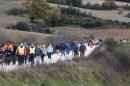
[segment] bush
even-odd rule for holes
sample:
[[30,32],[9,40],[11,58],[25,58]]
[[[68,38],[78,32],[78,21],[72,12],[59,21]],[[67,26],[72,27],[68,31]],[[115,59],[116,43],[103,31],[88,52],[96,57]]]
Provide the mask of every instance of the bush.
[[117,48],[114,52],[114,55],[119,62],[120,62],[123,67],[124,68],[122,69],[127,68],[129,67],[130,69],[130,63],[129,52],[124,49]]
[[48,28],[43,31],[48,34],[52,34],[56,31]]
[[10,15],[17,15],[22,16],[26,14],[27,12],[27,10],[18,8],[14,8],[8,11],[9,16]]
[[108,50],[110,51],[114,51],[117,46],[117,41],[116,43],[115,39],[111,38],[107,38],[105,41],[105,42],[107,49]]
[[31,29],[29,25],[28,24],[28,23],[21,21],[16,24],[16,29],[24,31],[31,31]]

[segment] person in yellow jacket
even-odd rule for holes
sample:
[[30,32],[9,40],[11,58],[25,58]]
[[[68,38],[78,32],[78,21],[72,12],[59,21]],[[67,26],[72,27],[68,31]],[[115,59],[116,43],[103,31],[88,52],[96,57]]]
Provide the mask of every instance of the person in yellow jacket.
[[20,65],[24,64],[24,58],[26,54],[26,50],[24,44],[22,42],[17,49],[16,52],[17,57],[18,55],[18,64]]
[[34,64],[35,52],[36,48],[34,44],[32,43],[30,47],[29,48],[29,63],[30,61],[32,66]]

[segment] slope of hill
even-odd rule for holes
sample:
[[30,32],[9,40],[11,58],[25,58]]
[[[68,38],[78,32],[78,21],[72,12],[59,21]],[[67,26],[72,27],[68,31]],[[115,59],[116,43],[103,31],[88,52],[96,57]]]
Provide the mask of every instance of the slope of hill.
[[[80,12],[86,12],[88,15],[88,13],[95,17],[107,20],[113,20],[113,21],[117,20],[121,22],[130,22],[130,18],[124,17],[124,15],[120,15],[115,11],[111,11],[97,10],[92,10],[88,9],[78,8],[74,7],[77,9],[79,9]],[[63,5],[51,4],[50,5],[50,6],[57,7],[58,6],[67,8],[68,6]],[[126,12],[127,14],[127,11]]]
[[[130,72],[129,68],[126,72],[122,67],[121,69],[121,64],[117,59],[116,57],[113,57],[111,53],[105,50],[104,49],[103,45],[102,47],[96,50],[95,51],[89,58],[84,58],[80,59],[76,58],[72,61],[60,62],[56,64],[44,65],[39,66],[35,68],[29,68],[25,70],[21,69],[20,70],[8,73],[0,73],[1,86],[129,86],[130,82]],[[120,70],[117,69],[120,68]]]
[[2,43],[2,39],[4,41],[8,40],[7,41],[9,40],[15,43],[24,42],[24,41],[33,42],[37,44],[40,44],[44,42],[47,42],[47,39],[53,36],[53,35],[46,34],[42,33],[28,32],[22,31],[12,30],[4,29],[0,29],[0,39]]
[[85,36],[89,37],[89,36],[92,32],[94,34],[96,38],[100,38],[104,39],[113,37],[114,38],[117,40],[120,40],[122,38],[126,38],[130,39],[130,30],[128,29],[111,29],[113,28],[107,29],[102,29],[94,28],[93,30],[91,29],[78,28],[68,27],[58,27],[53,29],[57,29],[57,31],[63,33],[67,35],[72,34],[76,36],[83,37],[83,36],[87,37]]

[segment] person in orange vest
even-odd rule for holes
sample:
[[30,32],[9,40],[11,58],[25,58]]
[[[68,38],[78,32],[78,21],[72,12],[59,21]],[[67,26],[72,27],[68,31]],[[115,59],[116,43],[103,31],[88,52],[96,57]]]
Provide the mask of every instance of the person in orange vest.
[[5,57],[5,61],[6,65],[9,65],[11,61],[13,50],[13,44],[12,46],[11,42],[8,42],[4,45],[3,50]]
[[16,52],[17,57],[18,55],[18,65],[20,65],[24,64],[24,58],[26,54],[26,50],[24,44],[22,42],[17,49]]

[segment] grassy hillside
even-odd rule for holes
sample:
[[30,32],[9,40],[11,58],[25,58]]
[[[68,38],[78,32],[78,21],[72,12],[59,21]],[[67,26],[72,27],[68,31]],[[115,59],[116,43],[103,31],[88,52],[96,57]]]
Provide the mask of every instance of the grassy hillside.
[[[77,59],[76,58],[72,61],[60,62],[56,64],[44,65],[39,66],[35,68],[22,69],[20,70],[8,73],[0,73],[0,81],[2,86],[129,86],[130,84],[130,72],[129,67],[127,67],[115,56],[113,56],[111,52],[106,50],[102,45],[99,49],[95,50],[93,54],[87,58]],[[124,49],[124,46],[121,48]]]

